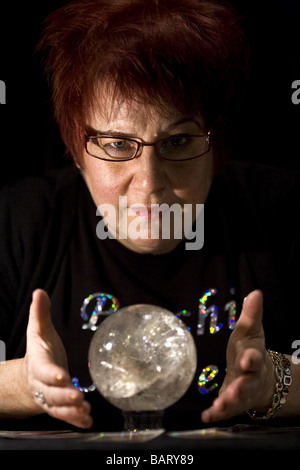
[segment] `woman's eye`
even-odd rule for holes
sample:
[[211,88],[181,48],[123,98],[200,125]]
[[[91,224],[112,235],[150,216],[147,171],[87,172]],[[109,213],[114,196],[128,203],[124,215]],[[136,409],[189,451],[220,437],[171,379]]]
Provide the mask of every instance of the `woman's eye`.
[[116,140],[110,137],[101,137],[99,142],[100,146],[104,151],[107,154],[113,158],[132,158],[135,154],[136,150],[136,146],[134,142],[124,139]]
[[173,146],[178,146],[186,144],[188,140],[187,137],[188,136],[177,136],[169,140]]
[[126,147],[127,145],[128,147],[128,142],[124,141],[117,141],[119,142],[115,142],[111,144],[113,146],[118,149],[121,149]]
[[129,146],[127,141],[117,141],[113,142],[105,143],[104,148],[109,149],[121,150],[124,149],[131,147]]
[[189,135],[183,134],[181,135],[177,135],[173,136],[167,140],[165,142],[166,146],[169,147],[178,147],[189,144],[191,142],[191,138]]
[[173,136],[166,140],[162,142],[161,148],[165,151],[175,151],[180,148],[188,146],[191,142],[192,138],[188,135],[181,134],[183,135],[177,135]]

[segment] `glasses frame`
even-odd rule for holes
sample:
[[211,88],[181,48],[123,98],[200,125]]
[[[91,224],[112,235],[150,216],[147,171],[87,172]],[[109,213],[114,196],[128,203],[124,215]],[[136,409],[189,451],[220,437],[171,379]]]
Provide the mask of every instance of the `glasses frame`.
[[[85,142],[85,151],[91,156],[98,159],[111,162],[120,162],[132,160],[136,158],[142,152],[143,148],[149,146],[153,146],[158,157],[163,160],[175,162],[192,160],[201,157],[210,151],[211,145],[211,135],[212,129],[206,134],[182,134],[192,137],[204,137],[208,145],[208,149],[200,154],[193,157],[187,158],[177,159],[175,160],[163,157],[160,152],[158,148],[158,144],[166,141],[173,137],[176,137],[176,134],[167,138],[161,139],[157,141],[150,143],[145,142],[134,139],[116,135],[98,134],[92,135],[84,134]],[[123,139],[137,144],[137,148],[135,153],[132,157],[124,159],[119,159],[107,158],[99,157],[90,153],[87,148],[87,143],[92,139],[100,138],[115,138],[119,140]]]

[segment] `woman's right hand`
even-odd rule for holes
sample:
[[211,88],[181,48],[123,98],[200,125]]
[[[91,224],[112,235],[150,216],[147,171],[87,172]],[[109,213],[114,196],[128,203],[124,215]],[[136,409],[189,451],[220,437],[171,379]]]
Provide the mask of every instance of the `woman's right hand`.
[[92,424],[92,419],[90,415],[90,404],[84,400],[84,394],[73,386],[68,370],[66,354],[63,344],[54,327],[51,320],[49,297],[45,291],[38,289],[33,294],[27,330],[27,348],[25,357],[21,364],[22,387],[27,388],[25,395],[27,401],[26,406],[33,409],[33,414],[45,412],[51,416],[75,426],[82,428],[89,428]]

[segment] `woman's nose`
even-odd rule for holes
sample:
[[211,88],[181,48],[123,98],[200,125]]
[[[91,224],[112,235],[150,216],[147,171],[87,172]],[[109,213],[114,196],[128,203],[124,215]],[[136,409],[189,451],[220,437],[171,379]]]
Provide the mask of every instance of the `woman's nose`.
[[150,194],[155,194],[159,193],[164,190],[167,184],[167,176],[165,170],[165,164],[163,160],[158,157],[155,150],[151,145],[147,147],[143,147],[142,151],[139,156],[135,160],[135,174],[133,180],[134,188],[139,191]]

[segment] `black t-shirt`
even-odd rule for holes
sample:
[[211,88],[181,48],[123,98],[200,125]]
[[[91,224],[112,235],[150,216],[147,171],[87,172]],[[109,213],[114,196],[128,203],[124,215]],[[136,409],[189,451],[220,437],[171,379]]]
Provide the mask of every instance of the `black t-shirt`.
[[[0,238],[1,242],[0,339],[6,343],[7,359],[23,356],[25,351],[25,335],[32,292],[36,288],[44,288],[50,296],[53,322],[64,343],[67,352],[70,373],[80,386],[88,389],[92,384],[88,369],[88,349],[92,337],[91,316],[96,319],[96,328],[106,316],[120,307],[138,303],[160,305],[179,315],[189,328],[195,340],[198,353],[198,365],[194,380],[185,396],[165,412],[166,429],[187,429],[201,426],[200,414],[216,396],[224,378],[226,345],[240,311],[243,298],[252,290],[258,288],[264,292],[264,321],[267,347],[291,354],[292,344],[300,330],[297,298],[299,255],[299,225],[297,219],[299,200],[297,176],[288,171],[260,166],[233,163],[216,176],[205,205],[204,244],[202,250],[185,250],[185,240],[172,252],[164,255],[139,254],[131,251],[112,238],[101,240],[96,236],[96,227],[100,219],[85,183],[77,169],[69,168],[43,178],[27,178],[4,189],[1,200]],[[104,400],[97,391],[87,392],[87,398],[91,401],[96,427],[104,431],[122,429],[122,413]]]

